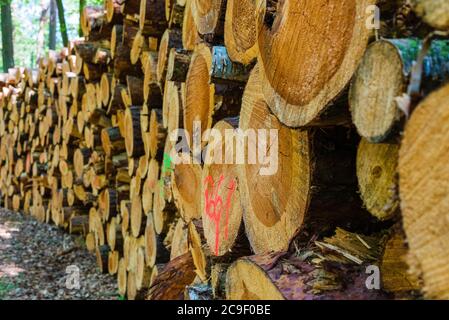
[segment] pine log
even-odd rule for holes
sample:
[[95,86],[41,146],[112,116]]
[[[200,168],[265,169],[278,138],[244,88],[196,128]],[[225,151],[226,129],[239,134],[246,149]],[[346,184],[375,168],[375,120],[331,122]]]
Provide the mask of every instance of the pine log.
[[125,112],[125,142],[127,153],[129,157],[138,157],[144,155],[144,151],[141,132],[140,122],[141,106],[132,106],[134,107],[127,108]]
[[396,216],[399,211],[399,198],[397,166],[399,146],[394,144],[372,144],[363,138],[358,146],[357,161],[357,173],[358,181],[361,197],[364,203],[364,207],[374,216],[381,220],[387,220]]
[[169,59],[169,55],[172,48],[182,48],[182,35],[180,29],[167,29],[164,34],[161,40],[160,45],[158,57],[157,75],[157,79],[161,87],[165,82],[167,71],[167,67]]
[[194,21],[197,29],[200,35],[206,39],[206,41],[211,42],[218,43],[223,41],[224,27],[224,23],[226,11],[226,1],[222,0],[207,0],[203,1],[199,0],[192,0],[191,5],[191,10]]
[[252,0],[228,0],[227,3],[226,15],[224,31],[224,38],[226,47],[232,60],[246,65],[249,64],[257,58],[258,51],[256,22],[256,2]]
[[183,45],[184,49],[192,51],[200,40],[199,36],[192,13],[192,8],[191,10],[193,0],[186,0],[184,15],[183,19],[182,32],[182,37]]
[[422,17],[424,21],[436,29],[445,30],[449,30],[449,5],[446,1],[442,0],[412,0],[411,2],[414,10],[418,15]]
[[243,208],[246,232],[255,253],[286,250],[295,235],[306,236],[341,223],[357,223],[366,219],[368,214],[361,209],[361,201],[357,194],[355,170],[356,151],[353,144],[358,141],[349,129],[342,128],[328,129],[293,130],[284,126],[270,113],[262,92],[262,84],[259,74],[259,68],[256,66],[252,73],[244,94],[239,128],[245,132],[249,129],[265,129],[267,133],[275,129],[269,143],[267,137],[265,143],[259,143],[259,155],[267,149],[279,156],[277,160],[271,155],[272,164],[262,165],[256,158],[256,141],[255,134],[248,133],[248,152],[241,150],[232,161],[246,164],[238,167],[240,195]]
[[319,123],[319,117],[331,107],[333,102],[347,86],[364,53],[371,31],[366,25],[366,8],[376,2],[372,0],[353,1],[327,0],[309,2],[293,1],[262,1],[258,11],[257,24],[259,52],[258,56],[263,94],[272,112],[287,126],[300,127]]
[[140,6],[139,19],[140,23],[139,27],[145,36],[149,36],[160,37],[164,31],[167,27],[167,23],[165,9],[165,0],[140,0]]
[[[399,134],[403,128],[405,113],[411,112],[403,108],[398,98],[404,98],[404,94],[409,94],[407,88],[410,82],[411,73],[420,52],[421,42],[413,39],[397,39],[393,40],[381,40],[370,45],[356,73],[350,90],[349,99],[353,121],[357,128],[360,135],[374,143],[397,140]],[[422,85],[421,90],[424,95],[440,84],[447,80],[449,76],[449,57],[446,53],[448,49],[448,41],[434,41],[430,51],[423,61],[424,70],[421,81]],[[417,97],[407,97],[413,99]]]
[[361,271],[347,269],[339,270],[329,270],[303,261],[295,257],[287,258],[281,252],[272,254],[247,257],[237,261],[228,269],[226,285],[226,298],[230,300],[370,300],[385,299],[386,296],[377,290],[368,290],[365,284],[365,277]]
[[446,85],[430,95],[417,107],[406,127],[401,147],[399,153],[399,181],[401,204],[404,228],[408,241],[411,255],[417,258],[415,262],[411,263],[412,269],[416,275],[422,274],[424,285],[424,293],[427,298],[444,299],[449,299],[449,282],[447,278],[449,274],[449,248],[447,238],[449,233],[447,221],[447,207],[449,203],[447,196],[449,194],[448,173],[444,160],[447,156],[447,135],[449,131],[448,112],[448,102],[449,86]]
[[183,299],[185,287],[193,282],[195,275],[193,268],[193,260],[191,254],[188,253],[171,261],[160,271],[153,284],[147,297],[148,300],[179,300]]
[[[175,166],[172,176],[172,187],[175,204],[179,210],[181,216],[186,222],[190,222],[193,219],[199,219],[201,216],[201,202],[202,170],[200,165],[193,163],[192,157],[188,154],[182,154],[177,156],[181,159],[181,163]],[[156,197],[158,196],[156,192]]]
[[[238,180],[237,165],[229,164],[222,164],[226,154],[231,150],[234,150],[235,145],[225,145],[225,141],[215,138],[208,144],[202,176],[201,207],[202,219],[205,238],[214,255],[221,256],[226,254],[231,251],[236,251],[237,247],[247,245],[247,240],[243,230],[243,208],[241,205],[240,192],[238,184]],[[213,129],[218,130],[224,138],[227,130],[233,132],[238,126],[238,119],[229,119],[218,122]]]

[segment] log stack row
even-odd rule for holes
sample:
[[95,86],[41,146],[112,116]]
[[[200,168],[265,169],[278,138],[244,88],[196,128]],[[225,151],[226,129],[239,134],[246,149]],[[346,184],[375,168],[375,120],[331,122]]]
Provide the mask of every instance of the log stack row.
[[[362,0],[358,1],[186,0],[106,0],[103,7],[86,7],[80,21],[85,38],[72,41],[69,48],[50,53],[35,70],[15,68],[0,78],[0,178],[3,206],[32,215],[42,222],[53,223],[85,238],[87,248],[96,254],[100,271],[116,275],[120,294],[130,299],[362,299],[430,297],[449,298],[448,248],[443,239],[447,237],[448,173],[444,160],[447,152],[447,86],[432,94],[436,88],[445,84],[449,72],[448,13],[447,5],[434,6],[434,1],[386,1]],[[382,17],[379,28],[368,27],[378,9]]]

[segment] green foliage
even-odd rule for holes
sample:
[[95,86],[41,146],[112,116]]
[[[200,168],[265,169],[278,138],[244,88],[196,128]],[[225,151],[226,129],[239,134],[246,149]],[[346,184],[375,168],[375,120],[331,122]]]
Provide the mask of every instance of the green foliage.
[[6,278],[0,278],[0,300],[3,300],[4,298],[8,293],[16,288],[15,285]]
[[[31,67],[36,67],[37,59],[36,55],[37,47],[37,40],[39,29],[39,21],[42,8],[42,4],[48,5],[49,0],[0,0],[0,5],[7,3],[11,4],[13,19],[14,59],[16,66]],[[78,37],[79,21],[79,0],[62,0],[64,6],[67,31],[69,39],[74,39]],[[49,30],[48,24],[50,19],[47,19],[44,29],[44,33],[45,40],[44,47],[46,52],[48,50]],[[58,20],[57,25],[57,37],[56,50],[60,50],[63,47]],[[86,0],[86,5],[103,5],[103,0]],[[3,65],[0,56],[0,71]],[[0,51],[2,49],[0,42]]]

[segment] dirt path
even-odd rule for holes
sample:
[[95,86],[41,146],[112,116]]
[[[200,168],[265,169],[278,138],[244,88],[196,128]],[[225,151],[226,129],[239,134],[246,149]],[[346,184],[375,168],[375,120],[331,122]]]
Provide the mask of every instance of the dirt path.
[[33,299],[42,300],[62,299],[66,300],[79,299],[88,299],[111,300],[119,299],[115,277],[100,274],[96,266],[95,256],[88,252],[84,247],[82,239],[68,235],[56,227],[40,223],[29,217],[2,209],[0,209],[0,300],[24,300]]

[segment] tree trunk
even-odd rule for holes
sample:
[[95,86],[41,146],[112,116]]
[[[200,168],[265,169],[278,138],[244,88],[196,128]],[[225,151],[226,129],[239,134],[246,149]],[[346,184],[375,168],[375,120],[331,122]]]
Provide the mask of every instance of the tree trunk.
[[58,12],[58,16],[60,28],[61,36],[63,42],[63,46],[66,47],[69,45],[69,41],[67,27],[65,17],[65,12],[62,0],[55,0],[57,5]]
[[50,13],[49,34],[49,49],[51,50],[55,50],[56,48],[56,31],[57,17],[56,19],[57,11],[56,0],[50,0]]
[[83,36],[82,23],[82,14],[86,5],[86,0],[79,0],[79,10],[80,20],[78,33],[79,37],[81,37]]

